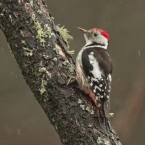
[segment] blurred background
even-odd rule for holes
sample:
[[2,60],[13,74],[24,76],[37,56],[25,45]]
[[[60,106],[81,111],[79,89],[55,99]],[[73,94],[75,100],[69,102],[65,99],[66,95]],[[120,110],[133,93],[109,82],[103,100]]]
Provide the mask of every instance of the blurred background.
[[[75,28],[79,26],[83,28],[88,29],[95,27],[101,28],[107,31],[110,35],[111,39],[109,45],[109,52],[112,58],[114,67],[111,97],[111,112],[115,113],[115,117],[111,118],[111,123],[119,136],[123,145],[143,145],[145,141],[145,106],[142,104],[145,104],[145,27],[145,0],[113,0],[109,1],[101,0],[75,0],[71,1],[65,0],[61,1],[55,0],[46,0],[49,9],[52,13],[55,19],[55,23],[63,25],[69,30],[74,39],[70,44],[70,49],[76,50],[73,56],[75,58],[79,50],[85,43],[82,33]],[[11,53],[2,31],[0,34],[0,145],[61,145],[59,137],[50,123],[39,104],[34,98],[32,93],[26,84],[15,60]]]

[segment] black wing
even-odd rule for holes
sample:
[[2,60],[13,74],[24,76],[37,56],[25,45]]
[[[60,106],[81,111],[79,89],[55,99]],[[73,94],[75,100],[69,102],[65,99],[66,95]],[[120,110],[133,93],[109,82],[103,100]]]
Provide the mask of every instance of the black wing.
[[104,49],[97,47],[93,47],[91,48],[87,48],[83,51],[82,56],[82,64],[84,72],[85,75],[95,96],[95,98],[100,107],[100,112],[103,117],[105,117],[104,116],[108,118],[110,107],[110,103],[109,99],[111,87],[110,85],[111,81],[112,67],[112,62],[110,57],[107,51]]

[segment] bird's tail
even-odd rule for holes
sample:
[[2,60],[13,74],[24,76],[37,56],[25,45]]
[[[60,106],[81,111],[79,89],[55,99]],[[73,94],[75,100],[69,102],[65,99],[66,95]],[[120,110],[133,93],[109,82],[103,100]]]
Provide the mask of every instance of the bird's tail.
[[110,130],[109,127],[110,129],[109,120],[109,115],[110,107],[109,100],[105,101],[101,101],[101,103],[99,104],[101,104],[98,109],[98,114],[99,122],[100,126],[104,129],[102,130],[108,130],[106,131]]
[[109,100],[105,101],[101,101],[99,108],[99,111],[102,118],[109,118],[110,104]]

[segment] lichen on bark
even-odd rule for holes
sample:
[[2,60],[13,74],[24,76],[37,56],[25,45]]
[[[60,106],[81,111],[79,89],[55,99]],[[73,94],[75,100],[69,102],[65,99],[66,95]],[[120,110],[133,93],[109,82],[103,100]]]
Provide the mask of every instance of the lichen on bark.
[[35,0],[31,1],[25,0],[0,0],[0,27],[5,35],[8,42],[19,66],[26,82],[34,94],[35,98],[36,98],[51,122],[60,136],[61,141],[65,145],[109,145],[119,145],[121,144],[117,135],[112,129],[108,133],[100,127],[98,120],[97,112],[95,108],[87,95],[86,95],[80,91],[75,80],[72,78],[75,78],[75,64],[71,56],[67,52],[67,45],[60,33],[58,29],[54,23],[54,19],[51,14],[48,10],[44,0]]

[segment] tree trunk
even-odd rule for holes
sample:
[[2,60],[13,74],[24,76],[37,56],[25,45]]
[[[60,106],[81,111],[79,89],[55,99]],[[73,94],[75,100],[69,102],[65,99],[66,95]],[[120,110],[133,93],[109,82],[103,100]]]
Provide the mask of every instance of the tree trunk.
[[[62,143],[65,145],[121,145],[118,137],[111,127],[110,125],[105,126],[102,119],[97,117],[97,111],[87,95],[81,92],[77,86],[76,81],[72,81],[75,76],[75,66],[74,62],[72,58],[67,52],[67,47],[66,43],[63,39],[54,23],[54,19],[51,14],[48,10],[44,0],[0,0],[0,27],[5,35],[16,60],[18,64],[27,83],[34,94],[35,97],[45,112],[51,123],[55,128],[59,135]],[[101,125],[99,124],[99,120],[101,121]]]

